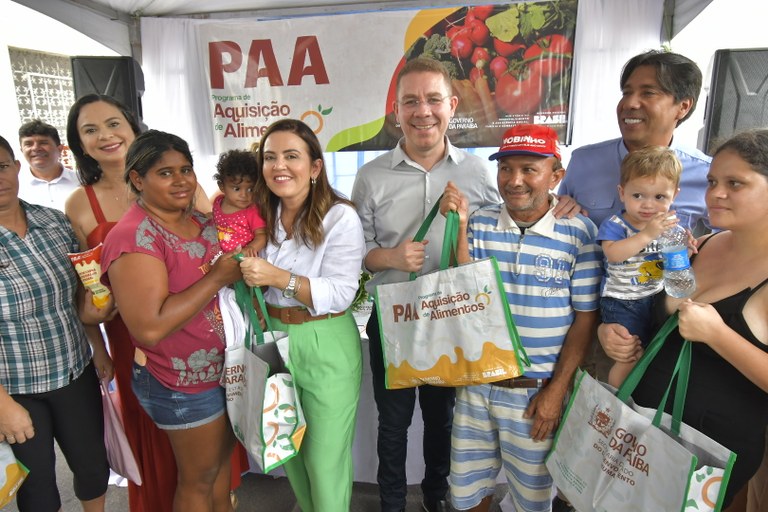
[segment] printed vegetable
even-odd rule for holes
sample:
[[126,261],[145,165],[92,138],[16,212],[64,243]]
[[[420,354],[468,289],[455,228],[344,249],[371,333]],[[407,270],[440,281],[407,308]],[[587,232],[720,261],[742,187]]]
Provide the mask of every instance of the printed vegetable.
[[472,6],[459,9],[431,28],[411,46],[406,55],[407,60],[423,55],[439,60],[446,66],[453,80],[454,92],[461,100],[454,117],[465,124],[474,122],[480,128],[499,121],[498,113],[503,112],[510,115],[528,115],[555,111],[566,113],[570,88],[567,71],[573,59],[573,38],[576,16],[577,0],[553,0],[545,1]]

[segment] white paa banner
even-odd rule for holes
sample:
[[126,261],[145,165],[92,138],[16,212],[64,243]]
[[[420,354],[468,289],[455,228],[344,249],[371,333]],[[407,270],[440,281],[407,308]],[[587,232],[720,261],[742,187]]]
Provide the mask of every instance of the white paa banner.
[[243,149],[259,139],[270,123],[286,117],[304,120],[316,133],[326,151],[392,148],[402,134],[393,114],[394,86],[397,72],[407,60],[424,55],[441,60],[451,72],[453,89],[461,101],[447,133],[458,146],[496,146],[505,128],[524,121],[550,125],[564,132],[567,121],[569,87],[577,0],[560,0],[470,7],[351,14],[265,21],[247,20],[204,21],[196,25],[199,55],[203,56],[215,150]]
[[413,16],[394,13],[377,15],[384,20],[371,24],[372,18],[360,15],[348,15],[260,22],[236,22],[209,24],[200,26],[201,55],[208,55],[206,73],[210,81],[210,104],[217,151],[246,148],[250,142],[259,140],[266,127],[276,120],[287,117],[301,119],[315,130],[324,146],[328,147],[335,135],[334,150],[347,145],[349,139],[343,140],[348,129],[359,126],[362,120],[372,121],[383,118],[382,104],[387,97],[391,74],[403,56],[403,36]]
[[201,54],[208,56],[206,73],[210,81],[210,101],[216,151],[245,148],[252,142],[260,139],[262,133],[272,122],[285,117],[301,119],[314,129],[326,149],[335,150],[349,144],[348,129],[359,127],[363,120],[373,121],[383,118],[382,104],[386,100],[391,76],[403,56],[403,35],[411,21],[412,13],[378,14],[379,22],[371,24],[372,18],[361,15],[348,15],[261,22],[236,22],[201,25]]

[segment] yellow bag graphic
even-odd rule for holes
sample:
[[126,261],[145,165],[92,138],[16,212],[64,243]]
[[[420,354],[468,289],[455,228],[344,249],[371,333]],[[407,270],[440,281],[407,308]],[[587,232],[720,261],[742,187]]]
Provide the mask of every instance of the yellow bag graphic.
[[15,458],[13,451],[8,443],[4,442],[0,444],[0,467],[3,471],[0,471],[0,509],[10,503],[29,472],[27,468]]

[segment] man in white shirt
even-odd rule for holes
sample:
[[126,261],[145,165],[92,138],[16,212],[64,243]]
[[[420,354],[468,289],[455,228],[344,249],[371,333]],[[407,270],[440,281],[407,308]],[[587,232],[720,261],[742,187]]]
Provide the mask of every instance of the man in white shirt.
[[75,172],[64,167],[60,160],[63,147],[60,140],[59,134],[56,128],[39,120],[35,120],[25,123],[19,130],[19,139],[21,150],[30,168],[21,170],[19,177],[19,197],[27,202],[53,208],[64,211],[65,201],[74,190],[80,186]]
[[[453,146],[445,135],[459,99],[452,91],[450,75],[441,63],[432,59],[418,58],[407,62],[398,74],[396,99],[393,107],[404,135],[395,148],[364,165],[358,172],[351,194],[362,223],[367,249],[364,265],[374,276],[365,286],[371,293],[377,284],[407,281],[410,272],[425,273],[438,269],[445,220],[441,215],[435,219],[428,234],[428,243],[411,240],[450,180],[466,193],[471,211],[483,206],[500,203],[494,174],[485,161]],[[407,432],[412,420],[417,394],[424,424],[423,450],[426,473],[421,485],[424,496],[422,507],[425,512],[444,512],[448,510],[446,499],[450,459],[450,440],[455,394],[454,388],[423,385],[416,389],[386,389],[377,314],[375,307],[367,326],[374,395],[379,415],[377,449],[379,466],[377,474],[382,512],[403,512],[406,504],[407,486],[406,472]]]

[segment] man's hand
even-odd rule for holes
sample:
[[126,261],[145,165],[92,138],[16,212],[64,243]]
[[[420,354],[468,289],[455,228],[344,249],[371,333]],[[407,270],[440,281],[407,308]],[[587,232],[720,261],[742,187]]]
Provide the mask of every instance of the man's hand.
[[535,441],[543,441],[553,435],[559,424],[563,407],[564,393],[559,391],[553,387],[544,387],[532,399],[524,414],[524,418],[533,418],[533,424],[531,428],[531,438]]
[[553,209],[553,214],[557,219],[565,217],[572,218],[580,213],[588,217],[588,212],[579,205],[572,197],[565,195],[560,195],[558,198],[558,203]]
[[445,216],[450,211],[455,211],[459,213],[460,224],[465,226],[467,221],[469,204],[467,199],[455,185],[450,180],[446,185],[440,205],[440,213]]
[[393,249],[393,268],[406,272],[420,272],[423,266],[425,259],[425,247],[429,241],[418,242],[406,240]]
[[604,323],[599,325],[597,331],[599,340],[606,354],[612,359],[618,362],[629,363],[637,361],[642,354],[642,347],[638,336],[630,334],[628,330],[620,324],[606,324]]

